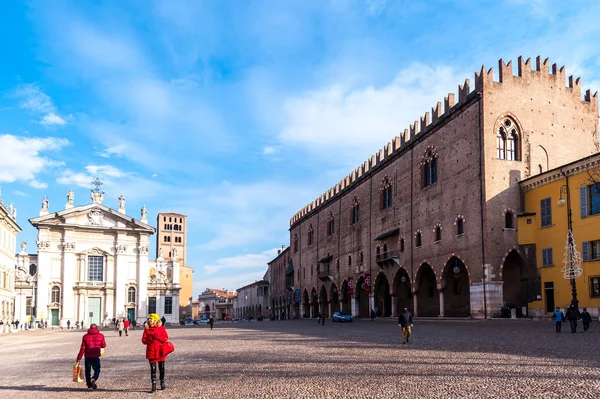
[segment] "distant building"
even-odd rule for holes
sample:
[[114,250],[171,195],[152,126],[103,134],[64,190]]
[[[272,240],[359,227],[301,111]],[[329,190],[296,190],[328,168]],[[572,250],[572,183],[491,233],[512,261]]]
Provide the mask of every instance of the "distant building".
[[300,318],[300,297],[295,297],[296,289],[294,286],[294,266],[291,257],[290,247],[284,245],[278,252],[278,256],[268,263],[268,271],[267,273],[270,277],[270,305],[273,312],[272,317],[278,320],[281,319]]
[[[576,252],[573,257],[575,270],[580,275],[575,279],[580,310],[585,307],[595,317],[599,316],[600,302],[600,269],[597,264],[600,259],[600,171],[600,154],[593,155],[542,173],[520,182],[524,195],[524,210],[518,217],[518,243],[528,262],[535,264],[541,279],[541,295],[529,305],[529,316],[546,317],[552,313],[557,306],[563,309],[569,306],[572,299],[571,290],[571,280],[564,276],[570,269],[571,258],[567,252],[568,232],[568,205],[571,206],[573,235]],[[523,302],[517,289],[504,298],[507,304],[512,307]],[[568,183],[570,196],[568,199],[566,189]],[[512,270],[507,272],[515,273],[519,271]]]
[[237,297],[234,300],[234,316],[240,318],[249,318],[251,317],[255,319],[261,316],[265,318],[269,318],[269,282],[264,280],[260,280],[237,289]]
[[[176,258],[180,265],[180,280],[179,305],[181,309],[180,319],[184,319],[183,311],[191,304],[193,293],[193,275],[194,271],[187,263],[187,216],[177,213],[170,212],[166,213],[159,213],[157,216],[157,229],[156,244],[157,258],[160,250],[165,261],[172,261]],[[187,313],[185,316],[190,317]]]
[[[16,208],[11,204],[7,206],[1,199],[0,201],[0,319],[5,324],[10,323],[17,319],[14,311],[15,307],[15,267],[16,261],[15,257],[16,247],[16,238],[21,229],[16,221]],[[18,320],[23,322],[23,319]]]
[[198,301],[193,301],[192,303],[196,308],[198,310],[192,310],[193,314],[197,313],[199,318],[213,316],[217,320],[224,320],[233,317],[233,302],[237,295],[237,292],[233,291],[229,291],[225,289],[221,290],[208,288],[203,293],[198,296]]

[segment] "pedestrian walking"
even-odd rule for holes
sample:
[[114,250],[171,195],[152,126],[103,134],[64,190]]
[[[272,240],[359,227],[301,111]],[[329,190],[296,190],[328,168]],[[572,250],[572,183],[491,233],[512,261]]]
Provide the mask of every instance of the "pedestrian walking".
[[[99,332],[96,324],[91,324],[87,334],[83,335],[81,346],[76,361],[80,362],[83,356],[85,356],[85,374],[87,389],[89,392],[93,389],[97,389],[97,381],[99,377],[101,368],[100,357],[102,353],[102,349],[106,347],[104,335]],[[91,377],[91,370],[93,367],[94,373]]]
[[130,327],[130,323],[129,319],[125,319],[123,323],[124,327],[124,331],[126,336],[128,336],[128,331]]
[[82,319],[80,324],[81,328],[82,330],[84,327],[84,322]]
[[409,343],[409,339],[411,334],[411,329],[413,321],[413,317],[411,312],[409,311],[407,307],[403,307],[403,312],[399,315],[398,320],[399,326],[401,327],[402,333],[403,344]]
[[558,306],[556,309],[553,316],[555,321],[555,329],[556,333],[561,333],[562,324],[563,320],[564,322],[565,316]]
[[321,323],[321,319],[322,317],[320,311],[317,315],[318,323],[319,324]]
[[165,325],[166,327],[166,320],[164,316],[161,318],[161,322],[164,328]]
[[67,320],[67,324],[66,322],[67,326],[67,329],[71,329],[70,328],[71,323],[70,320]]
[[583,323],[584,331],[586,331],[589,329],[592,318],[590,314],[587,310],[587,308],[583,308],[583,310],[581,314],[581,318]]
[[114,320],[115,328],[115,332],[118,332],[119,320],[120,319],[115,319],[117,318],[113,319]]
[[209,323],[211,331],[212,330],[214,325],[214,320],[213,316],[210,316]]
[[135,318],[132,321],[131,326],[132,324],[132,330],[136,331],[135,330],[135,328],[137,324],[137,322]]
[[117,325],[118,330],[119,334],[120,338],[121,337],[124,329],[124,324],[123,320],[118,320]]
[[371,321],[374,321],[375,317],[376,317],[375,312],[373,309],[371,309],[370,316]]
[[577,320],[581,318],[580,312],[579,311],[575,306],[575,304],[571,304],[569,308],[566,313],[566,319],[570,322],[571,330],[572,333],[576,333],[577,325]]
[[145,329],[142,338],[142,343],[146,345],[146,358],[149,362],[150,366],[151,379],[152,385],[151,392],[155,392],[157,383],[156,376],[156,369],[158,363],[161,390],[166,389],[164,381],[165,377],[165,363],[166,357],[161,355],[161,345],[168,340],[168,335],[158,315],[153,313],[149,315],[149,319],[144,324]]

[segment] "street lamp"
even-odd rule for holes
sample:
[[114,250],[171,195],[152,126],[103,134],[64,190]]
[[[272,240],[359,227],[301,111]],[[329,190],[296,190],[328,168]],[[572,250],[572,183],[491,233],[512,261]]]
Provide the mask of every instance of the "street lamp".
[[[575,279],[581,275],[583,271],[581,267],[581,254],[576,250],[576,246],[574,241],[572,221],[572,211],[571,207],[569,183],[568,176],[561,170],[566,179],[566,184],[560,187],[560,197],[557,203],[558,208],[567,205],[568,227],[568,231],[565,252],[565,256],[563,260],[563,267],[561,270],[565,279],[570,279],[572,288],[572,296],[571,305],[574,305],[577,310],[578,306],[577,292]],[[566,196],[566,202],[563,196],[564,193]]]

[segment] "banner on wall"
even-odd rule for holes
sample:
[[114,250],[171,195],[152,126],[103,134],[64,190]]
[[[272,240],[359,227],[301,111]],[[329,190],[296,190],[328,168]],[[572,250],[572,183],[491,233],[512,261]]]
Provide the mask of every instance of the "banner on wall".
[[347,280],[347,289],[348,295],[353,295],[354,293],[354,282],[352,277],[349,277]]
[[364,277],[365,278],[364,283],[364,288],[365,292],[370,292],[371,284],[371,278],[370,274],[365,274]]

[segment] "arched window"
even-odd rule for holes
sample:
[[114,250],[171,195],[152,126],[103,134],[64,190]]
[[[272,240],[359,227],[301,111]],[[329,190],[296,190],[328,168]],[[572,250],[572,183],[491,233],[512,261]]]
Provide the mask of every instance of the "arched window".
[[416,247],[421,247],[422,243],[421,236],[421,232],[417,232],[416,235]]
[[497,147],[497,155],[498,159],[502,159],[502,160],[506,158],[506,138],[503,127],[502,129],[501,127],[498,132],[496,137]]
[[351,224],[353,224],[358,223],[359,219],[359,207],[358,198],[355,196],[353,201],[351,217]]
[[293,244],[294,248],[294,252],[297,253],[298,251],[298,237],[297,233],[294,233]]
[[327,231],[327,235],[330,236],[334,234],[335,232],[335,219],[332,212],[331,211],[328,217]]
[[387,175],[382,182],[381,193],[381,198],[380,207],[381,209],[385,209],[392,206],[392,185],[389,177]]
[[37,271],[37,266],[35,264],[31,264],[29,268],[29,273],[31,276],[35,276],[35,275]]
[[383,246],[383,257],[386,258],[387,256],[388,248],[387,244],[384,243]]
[[380,252],[380,247],[378,246],[376,246],[376,255],[379,256],[381,251]]
[[308,244],[309,246],[313,244],[314,240],[314,230],[312,224],[309,225],[308,234]]
[[513,214],[511,211],[507,211],[505,215],[505,228],[509,229],[513,229],[514,228],[513,219]]
[[423,169],[422,175],[423,183],[422,187],[427,187],[437,182],[437,155],[432,152],[434,151],[429,150],[426,155],[423,162]]
[[517,125],[510,118],[506,118],[496,133],[497,153],[497,158],[503,160],[516,161],[520,161],[520,136]]
[[134,287],[129,287],[128,290],[128,303],[136,303],[136,291]]
[[440,226],[436,226],[435,229],[435,241],[441,241],[441,228]]
[[352,264],[352,256],[350,255],[348,255],[348,266],[351,266]]
[[464,234],[464,223],[463,219],[459,217],[457,220],[456,224],[457,228],[457,235],[461,235]]
[[54,303],[60,303],[60,287],[56,286],[55,285],[52,289],[51,294],[51,302]]
[[364,260],[364,254],[361,250],[359,253],[359,260],[360,264],[363,264]]
[[404,238],[401,238],[400,241],[400,252],[404,252],[405,248],[405,242]]

